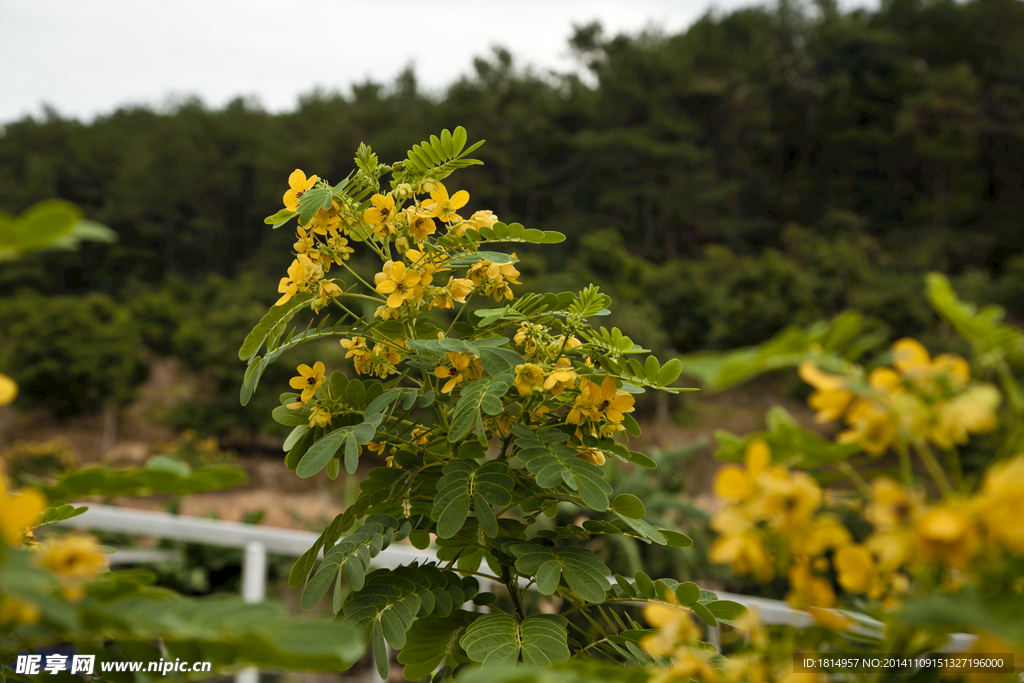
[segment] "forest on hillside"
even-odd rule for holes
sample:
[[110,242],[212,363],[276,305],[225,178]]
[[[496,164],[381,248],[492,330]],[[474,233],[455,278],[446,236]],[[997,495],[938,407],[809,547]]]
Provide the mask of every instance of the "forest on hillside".
[[[0,366],[23,386],[21,405],[43,404],[59,413],[89,412],[110,401],[125,402],[144,371],[134,349],[173,356],[213,377],[213,395],[237,406],[237,340],[272,300],[294,235],[272,230],[262,219],[278,211],[289,173],[298,167],[337,183],[352,169],[351,150],[365,139],[382,158],[403,158],[410,142],[458,125],[486,143],[476,154],[485,164],[460,175],[474,208],[493,207],[502,221],[567,234],[563,244],[535,248],[530,288],[557,292],[593,280],[615,299],[614,321],[657,351],[680,353],[757,344],[792,323],[805,325],[855,307],[890,337],[933,334],[938,323],[922,292],[923,274],[934,269],[948,274],[965,299],[999,303],[1016,319],[1024,307],[1024,248],[1019,212],[1024,203],[1024,4],[1018,0],[889,0],[876,11],[842,12],[829,0],[804,10],[790,1],[705,17],[683,33],[607,36],[598,24],[578,27],[569,45],[581,68],[576,74],[539,73],[522,67],[498,47],[443,93],[425,93],[410,69],[390,84],[366,82],[345,93],[311,92],[289,113],[273,114],[242,98],[215,110],[194,99],[162,109],[124,108],[86,123],[56,113],[7,123],[0,138],[0,210],[14,213],[51,196],[66,199],[120,235],[115,244],[86,244],[81,251],[26,258],[0,270]],[[69,376],[68,363],[81,378],[57,406],[45,390],[55,376]],[[59,344],[63,334],[97,350],[67,350],[58,369],[41,338]]]

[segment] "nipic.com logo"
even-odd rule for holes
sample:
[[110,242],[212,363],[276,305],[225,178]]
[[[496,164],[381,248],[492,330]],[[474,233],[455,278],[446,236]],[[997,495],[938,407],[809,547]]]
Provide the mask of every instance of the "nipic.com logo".
[[37,675],[42,671],[52,674],[65,671],[72,673],[81,673],[90,675],[94,674],[95,655],[73,655],[69,659],[68,655],[53,654],[45,656],[45,663],[42,655],[18,655],[15,670],[16,674]]
[[[62,673],[95,675],[95,655],[71,655],[52,654],[44,656],[40,655],[17,655],[15,673],[26,675],[36,675],[43,673],[55,674]],[[99,667],[102,673],[118,672],[153,673],[164,675],[171,673],[203,673],[212,671],[212,663],[203,661],[198,662],[168,661],[162,659],[148,662],[132,661],[102,661]]]

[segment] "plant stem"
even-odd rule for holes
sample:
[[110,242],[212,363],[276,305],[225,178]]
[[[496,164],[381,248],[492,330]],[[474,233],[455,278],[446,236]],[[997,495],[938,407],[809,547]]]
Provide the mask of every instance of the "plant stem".
[[372,291],[376,292],[376,288],[370,285],[357,273],[347,264],[344,260],[341,265],[347,270],[360,282],[365,286]]
[[948,478],[942,468],[936,460],[930,448],[924,440],[917,440],[914,445],[918,453],[936,484],[945,497],[953,493],[953,489]]
[[963,473],[962,466],[958,450],[955,445],[952,445],[946,452],[946,464],[952,478],[954,487],[959,490],[963,488]]
[[843,461],[839,466],[840,471],[844,473],[860,490],[866,493],[870,491],[869,486],[862,476],[847,462]]
[[902,442],[897,442],[895,447],[899,456],[900,462],[901,477],[904,485],[907,489],[913,488],[913,474],[911,458],[906,444]]

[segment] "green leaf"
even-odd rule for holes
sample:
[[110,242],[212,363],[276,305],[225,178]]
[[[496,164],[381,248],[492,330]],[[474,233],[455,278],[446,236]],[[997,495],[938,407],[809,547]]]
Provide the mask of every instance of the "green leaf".
[[653,582],[648,575],[641,571],[637,571],[634,577],[637,590],[646,598],[650,600],[660,599],[656,593]]
[[644,506],[640,499],[634,495],[630,494],[619,494],[614,499],[611,506],[612,510],[621,516],[628,517],[634,519],[642,519],[646,513]]
[[382,629],[379,623],[373,626],[371,633],[371,645],[373,658],[378,675],[381,680],[387,680],[389,677],[389,659]]
[[398,661],[405,665],[403,674],[407,680],[417,680],[428,675],[443,663],[455,667],[469,661],[459,642],[468,627],[478,615],[461,610],[457,610],[447,617],[433,616],[423,617],[417,620],[407,634],[406,645],[398,655]]
[[748,612],[746,607],[736,602],[727,600],[716,600],[704,604],[710,613],[720,620],[733,621],[745,616]]
[[667,540],[660,532],[647,522],[641,519],[637,519],[626,516],[619,515],[621,522],[634,531],[645,540],[653,542],[659,545],[667,545]]
[[70,233],[81,218],[81,212],[76,206],[62,200],[44,200],[28,208],[18,218],[0,223],[0,249],[9,249],[18,253],[25,253],[45,248],[55,241]]
[[303,225],[308,224],[320,209],[329,209],[332,203],[333,197],[332,189],[328,187],[314,187],[300,195],[298,202],[299,213],[299,222]]
[[284,225],[294,217],[296,216],[296,213],[287,209],[282,209],[270,216],[269,216],[264,219],[265,224],[268,224],[272,225],[272,229],[276,229]]
[[[383,419],[383,415],[377,414],[367,419],[361,424],[342,427],[332,431],[313,444],[306,452],[299,464],[296,472],[299,477],[306,478],[313,476],[326,467],[329,461],[337,455],[344,445],[346,470],[351,474],[355,472],[360,446],[372,442],[377,428]],[[349,391],[352,391],[354,381],[349,383]],[[358,390],[362,391],[361,383]]]
[[693,613],[710,626],[714,627],[718,625],[717,619],[705,605],[699,602],[692,604],[689,606]]
[[460,642],[470,659],[485,666],[508,665],[518,663],[521,654],[525,664],[552,664],[566,662],[569,657],[567,642],[566,619],[556,615],[536,615],[528,617],[520,623],[513,616],[501,614],[488,614],[474,621],[467,629]]
[[585,504],[595,510],[601,511],[608,509],[608,497],[612,492],[610,485],[604,480],[603,471],[598,467],[579,458],[576,450],[557,443],[545,443],[532,438],[521,438],[516,441],[518,449],[516,456],[525,463],[528,471],[536,477],[537,484],[544,488],[553,488],[563,484],[573,491],[578,491]]
[[451,538],[460,530],[465,522],[472,501],[482,524],[485,518],[481,516],[481,511],[486,510],[489,515],[487,522],[493,526],[485,531],[492,531],[488,536],[497,537],[497,524],[489,505],[505,506],[511,503],[511,492],[515,482],[508,474],[508,466],[502,461],[492,461],[479,465],[473,461],[458,460],[447,463],[443,469],[443,475],[436,486],[438,491],[430,517],[437,522],[437,533],[440,538]]
[[627,433],[631,436],[638,437],[641,435],[641,430],[637,422],[629,413],[623,415],[623,419],[622,423],[625,428]]
[[693,544],[693,540],[686,535],[677,531],[665,529],[659,529],[659,531],[666,540],[669,547],[674,547],[678,548],[691,547]]
[[150,466],[139,469],[127,469],[113,470],[101,467],[93,467],[62,472],[54,484],[46,484],[38,486],[50,500],[73,500],[91,495],[114,496],[149,495],[153,493],[170,493],[182,495],[225,489],[245,481],[245,470],[239,467],[227,466],[214,466],[200,468],[194,471],[158,466],[162,460],[157,460]]
[[465,146],[467,139],[467,135],[466,130],[461,126],[457,126],[452,136],[453,152],[453,156],[458,156],[462,151]]
[[502,409],[501,397],[505,395],[512,383],[511,375],[502,375],[495,377],[478,379],[463,390],[452,416],[448,437],[449,443],[456,443],[467,435],[470,431],[474,431],[480,443],[486,443],[486,436],[483,421],[483,413],[490,415],[498,415]]
[[119,586],[112,600],[88,600],[89,618],[118,633],[120,641],[132,643],[162,641],[174,652],[219,653],[219,657],[202,657],[215,660],[225,656],[238,665],[252,665],[270,669],[337,671],[350,667],[362,654],[363,644],[357,632],[350,626],[322,618],[299,618],[290,616],[283,604],[269,601],[257,604],[246,604],[239,597],[218,595],[195,599],[181,598],[165,591],[155,595],[151,592],[127,591]]
[[273,330],[287,324],[297,312],[306,306],[314,296],[308,292],[299,292],[287,302],[279,306],[273,306],[269,311],[246,337],[239,351],[239,359],[244,361],[248,360],[256,354]]
[[88,506],[82,506],[76,507],[69,504],[64,504],[58,506],[47,508],[42,514],[40,525],[54,524],[58,522],[68,520],[80,515],[88,510]]
[[688,607],[695,603],[697,603],[700,597],[700,588],[694,582],[685,582],[677,586],[675,590],[676,598],[680,605]]
[[542,589],[538,578],[538,588],[542,594],[549,595],[557,589],[558,581],[553,578],[552,573],[558,569],[569,588],[587,602],[600,603],[604,601],[607,593],[611,586],[607,578],[612,573],[596,554],[584,548],[566,547],[553,548],[534,544],[524,543],[512,546],[511,551],[517,557],[516,570],[525,575],[539,575],[543,566],[544,585]]
[[673,383],[679,376],[682,372],[683,368],[682,362],[678,358],[673,358],[663,365],[660,370],[657,379],[658,386],[667,386]]

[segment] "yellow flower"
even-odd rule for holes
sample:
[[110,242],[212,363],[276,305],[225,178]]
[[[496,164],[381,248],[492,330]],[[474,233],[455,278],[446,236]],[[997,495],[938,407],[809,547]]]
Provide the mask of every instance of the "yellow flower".
[[308,268],[296,258],[289,267],[287,277],[281,278],[278,291],[284,295],[274,305],[282,305],[288,301],[301,289],[305,289],[308,276]]
[[327,410],[319,406],[315,406],[310,413],[308,421],[310,428],[319,427],[323,428],[330,424],[332,420],[332,414]]
[[340,265],[354,253],[354,249],[348,246],[349,242],[346,238],[341,236],[335,232],[332,232],[328,240],[328,244],[333,251],[333,258],[334,262]]
[[893,365],[903,376],[914,378],[921,377],[931,372],[930,355],[923,345],[915,339],[909,338],[902,338],[894,343],[891,348],[893,356]]
[[86,535],[70,534],[60,539],[48,542],[42,549],[42,565],[62,579],[72,584],[88,581],[106,568],[107,558],[94,537]]
[[720,536],[713,543],[708,552],[709,561],[716,564],[729,564],[733,572],[738,575],[751,575],[759,581],[769,581],[774,575],[774,569],[770,553],[758,535],[752,531],[746,531],[738,534]]
[[1024,479],[1024,455],[1019,455],[1011,459],[997,463],[986,473],[982,489],[975,499],[975,506],[986,530],[991,537],[1017,554],[1024,555]]
[[435,370],[435,377],[448,380],[440,391],[446,394],[451,392],[457,385],[467,378],[474,379],[482,375],[482,369],[473,361],[477,358],[471,354],[464,355],[456,352],[451,352],[447,354],[449,365],[438,366]]
[[442,221],[447,223],[459,218],[456,211],[466,205],[469,199],[468,191],[460,190],[450,197],[446,188],[441,182],[436,182],[434,188],[430,193],[430,199],[423,202],[423,208],[430,212],[430,216],[438,218]]
[[[549,392],[556,396],[560,396],[566,388],[571,388],[574,384],[579,375],[569,367],[559,367],[547,373],[543,386],[544,390]],[[564,358],[560,360],[568,360]]]
[[18,393],[18,386],[11,378],[0,372],[0,406],[7,405],[14,401]]
[[298,375],[290,380],[289,385],[294,389],[301,390],[301,401],[305,403],[309,401],[315,393],[323,384],[326,379],[325,374],[325,366],[323,362],[317,360],[311,369],[310,365],[302,364],[297,367]]
[[[384,195],[376,194],[371,197],[371,201],[372,207],[365,210],[363,214],[363,221],[369,225],[374,226],[382,226],[392,219],[394,216],[396,208],[394,199],[391,194]],[[379,233],[375,228],[375,232]]]
[[857,544],[851,544],[840,548],[835,554],[833,561],[836,571],[838,581],[844,590],[854,593],[867,593],[872,584],[875,575],[876,565],[871,552],[867,547]]
[[532,363],[529,363],[520,365],[515,368],[516,374],[515,385],[520,395],[527,395],[536,390],[542,390],[544,383],[544,372],[542,368]]
[[480,286],[486,280],[496,283],[507,281],[513,284],[522,284],[516,279],[520,274],[513,263],[499,264],[486,260],[481,260],[470,267],[468,274],[476,286]]
[[810,562],[800,557],[790,568],[788,575],[791,591],[786,595],[786,599],[795,609],[806,609],[810,607],[822,607],[826,608],[834,606],[836,601],[835,594],[829,581],[823,577],[813,573]]
[[616,390],[615,379],[609,376],[604,379],[601,386],[584,377],[580,382],[580,395],[576,397],[573,408],[567,417],[568,423],[580,425],[588,419],[595,420],[603,419],[616,424],[621,423],[624,418],[624,413],[633,412],[635,399],[628,392]]
[[476,212],[465,222],[469,225],[479,230],[482,227],[491,227],[498,222],[498,218],[491,210],[481,210]]
[[818,557],[830,550],[840,548],[851,542],[850,533],[840,521],[829,515],[822,515],[815,518],[799,533],[795,533],[789,536],[789,544],[790,550],[795,556]]
[[871,551],[877,559],[880,571],[888,573],[894,572],[908,563],[912,558],[914,542],[914,535],[912,530],[908,528],[877,532],[865,539],[865,544]]
[[321,301],[326,304],[331,298],[341,295],[342,291],[341,287],[334,282],[330,281],[322,281],[319,289],[318,296]]
[[299,169],[295,169],[289,177],[289,183],[290,189],[283,195],[283,202],[286,209],[294,212],[298,211],[298,206],[299,198],[316,184],[319,176],[313,175],[307,179],[304,172]]
[[671,604],[655,603],[649,603],[644,607],[643,614],[646,621],[655,628],[659,629],[658,633],[645,636],[641,643],[641,647],[653,656],[660,657],[671,655],[678,645],[685,645],[693,642],[700,637],[700,631],[694,622],[689,611]]
[[583,460],[597,466],[603,466],[606,462],[606,458],[603,452],[597,449],[590,448],[582,450],[579,457]]
[[388,295],[387,306],[394,309],[400,308],[405,301],[412,299],[418,299],[422,294],[423,279],[430,276],[413,269],[408,269],[403,262],[388,261],[384,264],[382,272],[376,274],[374,278],[377,292]]
[[47,507],[47,501],[44,495],[36,489],[29,488],[7,493],[1,472],[0,474],[0,534],[9,546],[15,546],[20,545],[27,530],[37,525],[41,518],[41,514]]
[[35,604],[19,600],[9,596],[5,598],[0,598],[0,625],[19,624],[28,625],[32,625],[38,622],[40,617],[40,613],[39,609]]
[[732,498],[742,501],[751,498],[757,490],[755,479],[766,470],[771,461],[770,449],[767,443],[759,438],[749,444],[745,451],[745,469],[735,465],[726,465],[719,469],[714,482],[714,489],[717,496],[724,498]]
[[936,560],[954,568],[965,568],[978,546],[977,534],[973,520],[968,516],[962,506],[952,503],[944,503],[928,510],[920,517],[915,527],[918,550],[925,559]]
[[929,435],[931,441],[941,448],[946,449],[952,448],[954,444],[962,444],[968,440],[968,434],[976,434],[989,433],[998,429],[999,423],[995,412],[1001,401],[1001,396],[996,388],[988,384],[977,384],[939,406],[935,422]]
[[852,629],[855,624],[853,620],[845,616],[839,611],[832,609],[825,609],[811,606],[807,611],[811,614],[815,626],[825,628],[838,633],[844,633]]
[[428,177],[422,179],[418,184],[415,190],[416,194],[429,193],[434,191],[440,183],[432,178]]
[[369,371],[382,379],[396,372],[395,365],[401,361],[401,356],[399,352],[392,347],[382,343],[375,343],[374,347],[367,356],[366,361],[369,365]]
[[757,512],[768,518],[774,529],[791,532],[806,526],[821,503],[822,493],[816,481],[805,472],[796,472],[788,473],[783,467],[776,467],[758,477],[757,481],[763,491],[763,495],[757,502]]
[[869,455],[878,456],[885,452],[897,437],[896,428],[889,412],[874,405],[869,401],[861,399],[856,401],[845,418],[852,428],[840,433],[837,437],[837,443],[858,443]]
[[303,227],[299,226],[296,231],[296,236],[297,240],[293,246],[294,250],[298,253],[303,253],[314,248],[316,243],[313,235],[307,233]]
[[847,390],[842,378],[822,372],[811,360],[804,360],[798,367],[798,375],[806,382],[817,389],[808,399],[808,405],[816,411],[816,421],[822,423],[835,420],[842,416],[854,399],[854,394]]
[[421,213],[413,209],[406,211],[406,221],[411,235],[419,242],[423,242],[427,236],[436,232],[436,226],[430,214],[426,213]]
[[870,501],[864,512],[864,518],[880,530],[889,530],[905,526],[911,523],[915,517],[920,506],[921,494],[913,494],[899,483],[889,478],[879,477],[872,481],[870,492]]

